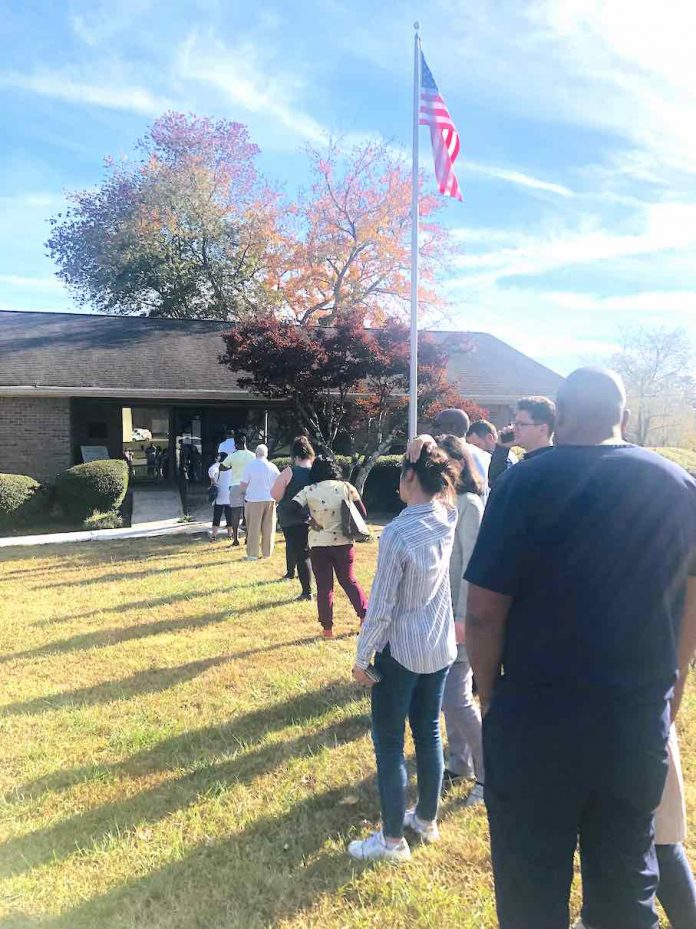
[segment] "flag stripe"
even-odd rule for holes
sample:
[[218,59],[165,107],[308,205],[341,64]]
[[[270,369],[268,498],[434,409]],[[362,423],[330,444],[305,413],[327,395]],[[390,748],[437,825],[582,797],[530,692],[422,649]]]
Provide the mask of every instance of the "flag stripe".
[[421,52],[421,76],[419,118],[419,125],[429,125],[432,145],[436,179],[440,193],[461,200],[462,198],[453,165],[460,151],[460,139],[445,102],[440,93],[424,57]]

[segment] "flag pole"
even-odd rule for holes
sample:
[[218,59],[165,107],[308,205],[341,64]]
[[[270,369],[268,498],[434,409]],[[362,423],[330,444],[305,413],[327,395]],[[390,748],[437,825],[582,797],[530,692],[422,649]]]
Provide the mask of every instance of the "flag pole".
[[413,118],[412,153],[412,192],[411,215],[411,305],[410,350],[409,403],[408,431],[409,439],[416,437],[418,426],[418,386],[417,382],[418,372],[418,299],[419,255],[419,145],[418,140],[420,93],[420,49],[419,22],[414,22],[414,53]]

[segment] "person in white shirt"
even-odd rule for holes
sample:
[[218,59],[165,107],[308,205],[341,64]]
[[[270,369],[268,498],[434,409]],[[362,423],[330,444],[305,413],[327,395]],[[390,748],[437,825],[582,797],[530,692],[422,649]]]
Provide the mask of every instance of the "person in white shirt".
[[236,449],[236,445],[234,435],[234,431],[231,429],[226,429],[226,438],[218,445],[218,454],[231,455]]
[[[410,849],[403,832],[406,827],[427,843],[440,838],[436,820],[444,767],[439,721],[446,675],[457,654],[449,578],[449,566],[458,514],[454,506],[455,467],[431,437],[422,436],[410,443],[401,471],[400,496],[407,506],[384,530],[380,539],[377,570],[373,583],[368,610],[359,635],[353,675],[357,682],[371,687],[372,730],[384,827],[365,839],[349,843],[348,854],[359,860],[384,859],[398,862],[410,859]],[[406,810],[407,767],[404,752],[404,729],[408,718],[414,739],[418,779],[418,801],[414,809]],[[369,667],[375,653],[374,669]]]
[[241,487],[241,481],[247,465],[255,459],[255,455],[246,448],[247,435],[243,430],[239,430],[235,433],[234,442],[237,448],[222,461],[221,470],[229,469],[230,475],[230,502],[232,521],[233,541],[231,546],[235,547],[239,546],[239,525],[244,512],[245,498],[244,492]]
[[258,561],[260,544],[262,557],[267,558],[271,556],[274,547],[276,523],[275,502],[271,493],[274,483],[280,472],[276,466],[268,460],[268,447],[264,444],[258,444],[255,453],[255,460],[249,462],[244,471],[240,485],[246,500],[245,512],[247,527],[247,560]]
[[208,469],[208,475],[211,482],[217,489],[217,495],[213,503],[213,520],[210,538],[210,542],[216,542],[222,514],[224,511],[228,538],[232,539],[232,514],[230,504],[230,471],[222,468],[219,459]]

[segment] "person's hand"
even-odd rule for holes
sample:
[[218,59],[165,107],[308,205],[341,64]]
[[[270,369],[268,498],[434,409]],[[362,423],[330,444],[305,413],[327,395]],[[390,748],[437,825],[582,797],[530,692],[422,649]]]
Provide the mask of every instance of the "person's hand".
[[430,448],[436,445],[434,438],[427,434],[423,434],[416,437],[409,442],[407,447],[406,454],[408,458],[412,463],[416,463],[419,459],[423,448]]
[[352,670],[352,674],[355,681],[361,685],[369,687],[373,686],[375,682],[368,676],[364,670],[356,665]]
[[454,625],[455,629],[455,638],[457,645],[465,645],[465,623],[462,621],[455,621]]

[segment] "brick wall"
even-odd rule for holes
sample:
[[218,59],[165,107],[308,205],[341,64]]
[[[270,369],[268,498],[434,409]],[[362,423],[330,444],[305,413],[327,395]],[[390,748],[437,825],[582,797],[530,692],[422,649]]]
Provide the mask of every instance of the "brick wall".
[[29,475],[39,480],[50,479],[71,464],[70,400],[66,398],[0,397],[0,472],[16,473]]

